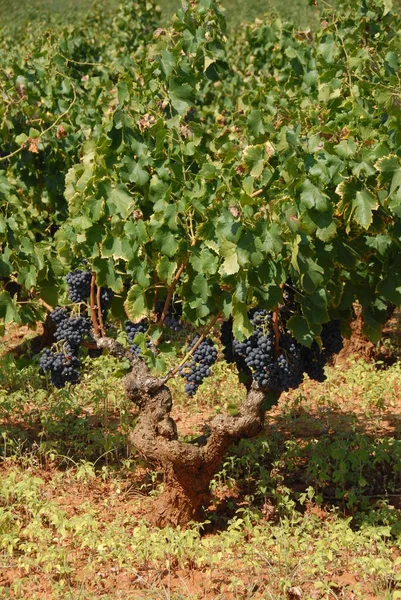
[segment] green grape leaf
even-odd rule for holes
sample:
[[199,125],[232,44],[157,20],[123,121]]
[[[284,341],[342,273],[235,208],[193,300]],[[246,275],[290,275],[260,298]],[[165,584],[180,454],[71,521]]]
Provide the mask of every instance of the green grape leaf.
[[301,344],[310,348],[316,336],[316,331],[312,330],[306,319],[302,315],[298,314],[293,314],[295,315],[291,316],[287,323],[288,328],[293,334],[296,340]]
[[306,295],[301,299],[301,304],[304,315],[310,327],[324,323],[329,321],[327,294],[324,289],[319,289],[314,294]]
[[111,201],[113,210],[112,212],[116,211],[121,214],[122,218],[126,218],[133,207],[133,198],[126,190],[123,186],[117,186],[111,190],[108,196],[108,201]]
[[20,323],[20,319],[17,311],[12,299],[10,295],[7,291],[2,291],[0,294],[0,319],[4,320],[5,324],[8,324],[13,322]]
[[146,316],[147,312],[145,304],[143,292],[143,288],[135,284],[130,288],[128,292],[126,301],[124,305],[129,319],[135,322],[137,319]]
[[378,204],[376,200],[371,193],[366,190],[362,191],[358,191],[355,198],[352,203],[353,213],[353,219],[360,225],[365,229],[369,228],[372,222],[373,218],[372,211],[377,209]]

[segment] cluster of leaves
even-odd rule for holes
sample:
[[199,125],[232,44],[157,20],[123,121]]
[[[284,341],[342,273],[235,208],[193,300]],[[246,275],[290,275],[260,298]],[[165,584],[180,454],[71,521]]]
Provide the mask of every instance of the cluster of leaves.
[[13,321],[30,323],[41,319],[41,313],[29,292],[33,287],[39,296],[54,306],[57,302],[57,293],[61,277],[65,271],[54,246],[54,234],[68,217],[68,206],[64,196],[66,172],[80,160],[82,145],[88,140],[97,140],[105,115],[114,111],[118,101],[118,91],[116,87],[120,74],[141,63],[145,46],[156,26],[158,14],[150,2],[140,6],[129,0],[117,10],[114,18],[106,17],[100,7],[87,17],[81,25],[64,27],[52,22],[38,37],[37,27],[30,28],[17,46],[11,34],[0,35],[0,61],[2,65],[0,89],[0,246],[2,253],[0,260],[0,316],[6,323]]
[[[371,0],[342,7],[341,15],[327,10],[318,33],[302,32],[283,22],[258,22],[227,34],[223,14],[212,0],[185,3],[167,28],[155,28],[153,5],[144,1],[132,5],[133,16],[126,23],[117,16],[106,29],[100,17],[94,18],[90,34],[72,30],[33,53],[36,70],[31,82],[18,82],[15,67],[11,74],[13,127],[7,152],[15,152],[3,176],[7,198],[13,198],[18,214],[31,214],[20,206],[38,206],[36,214],[12,226],[8,212],[3,217],[1,276],[16,278],[26,289],[44,282],[53,290],[59,272],[79,256],[88,259],[100,286],[108,286],[124,299],[132,320],[153,310],[155,288],[175,289],[182,302],[183,319],[201,327],[217,314],[232,315],[235,335],[240,339],[252,332],[247,310],[256,304],[271,311],[282,299],[282,286],[290,277],[298,291],[299,311],[287,323],[299,343],[310,346],[330,318],[350,319],[352,303],[358,298],[364,308],[367,335],[377,340],[386,316],[386,301],[400,304],[400,127],[399,62],[400,58],[399,17],[392,13],[390,0]],[[37,172],[34,162],[48,154],[64,162],[60,174],[68,170],[63,198],[63,182],[58,180],[53,196],[47,191],[47,168],[55,172],[51,160]],[[18,101],[25,102],[21,86],[28,87],[38,85],[35,111],[17,128]],[[42,129],[27,133],[27,120],[36,118],[37,106],[48,101],[47,89],[53,87]],[[15,305],[4,291],[0,303],[0,317],[18,318]],[[61,121],[46,133],[47,112]],[[56,133],[62,119],[67,135],[60,140]],[[41,263],[36,254],[42,243],[47,251]],[[53,210],[42,211],[45,198]],[[36,174],[29,189],[25,179]],[[29,194],[40,194],[36,205]],[[35,253],[29,254],[36,234]],[[134,281],[127,294],[125,284]]]

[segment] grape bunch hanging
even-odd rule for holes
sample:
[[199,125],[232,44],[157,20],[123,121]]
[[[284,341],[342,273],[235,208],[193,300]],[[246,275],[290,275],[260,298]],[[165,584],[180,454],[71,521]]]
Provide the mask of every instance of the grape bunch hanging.
[[[125,324],[125,331],[126,331],[131,352],[137,356],[141,356],[141,349],[134,341],[135,337],[141,333],[146,334],[149,328],[149,320],[144,318],[135,323],[129,320]],[[170,302],[164,319],[163,326],[167,327],[172,332],[179,332],[182,328],[182,324],[181,320],[182,314],[182,309],[180,304],[171,300]],[[155,322],[159,322],[163,312],[165,301],[162,300],[157,302],[155,309]],[[153,346],[149,340],[145,342],[147,348],[151,348]]]
[[[167,312],[163,324],[168,327],[171,331],[175,332],[179,332],[182,328],[182,308],[181,304],[176,301],[171,300],[168,306]],[[155,312],[158,322],[162,315],[164,307],[164,301],[158,301],[155,308]]]
[[[217,351],[211,339],[209,338],[204,338],[196,348],[192,354],[191,360],[185,363],[178,370],[181,376],[185,378],[185,391],[189,397],[196,394],[198,388],[206,377],[210,376],[211,372],[210,367],[217,361]],[[199,336],[197,335],[188,347],[187,350],[188,352],[192,350],[199,340]]]
[[126,321],[125,328],[130,346],[131,352],[137,356],[141,356],[141,350],[139,346],[134,343],[134,339],[138,334],[147,332],[149,326],[148,319],[145,318],[135,324],[131,321]]
[[280,325],[278,329],[274,327],[272,315],[265,310],[254,310],[249,314],[254,330],[253,334],[241,343],[233,337],[232,320],[227,321],[222,325],[221,338],[225,359],[229,362],[236,363],[239,370],[250,376],[265,390],[280,392],[298,388],[306,372],[313,380],[322,381],[326,378],[324,368],[333,356],[341,350],[343,344],[340,323],[337,319],[323,325],[321,335],[322,349],[315,340],[310,348],[305,347],[298,343],[286,326],[287,321],[290,315],[296,308],[293,297],[284,295],[284,303],[280,309],[279,319]]
[[[291,286],[285,286],[283,293],[283,302],[275,313],[277,320],[273,324],[273,313],[257,308],[250,311],[249,316],[254,330],[251,336],[240,342],[234,338],[231,319],[222,324],[221,334],[224,356],[228,362],[235,362],[239,370],[258,383],[262,389],[280,392],[296,388],[302,383],[305,372],[311,378],[322,382],[325,378],[324,368],[333,355],[342,349],[340,322],[335,320],[323,325],[321,333],[322,347],[315,340],[309,349],[298,343],[287,327],[288,319],[301,308],[296,301],[296,294]],[[49,372],[52,383],[59,388],[64,387],[67,382],[76,383],[79,379],[80,360],[78,355],[80,346],[91,336],[92,323],[88,315],[88,302],[91,295],[92,273],[87,269],[76,269],[66,276],[68,296],[74,307],[58,307],[49,314],[56,327],[55,335],[56,345],[43,351],[40,360],[40,365],[44,372]],[[185,380],[185,391],[190,396],[194,395],[206,377],[210,375],[212,365],[217,361],[217,349],[210,338],[203,339],[200,344],[197,335],[187,349],[193,356],[177,370]],[[138,322],[126,321],[125,328],[132,353],[140,357],[141,350],[134,340],[138,334],[146,334],[149,329],[149,320],[144,318]],[[182,327],[181,318],[182,314],[181,305],[171,302],[163,323],[172,331],[177,331]],[[99,304],[97,311],[100,323],[106,318],[109,305],[114,293],[108,288],[99,288],[96,299]],[[155,309],[155,319],[159,321],[164,309],[164,302],[159,302]],[[151,343],[147,340],[146,346],[151,348]]]
[[[88,315],[87,304],[91,291],[92,273],[88,270],[75,269],[66,276],[68,297],[75,307],[57,307],[49,314],[56,328],[54,335],[57,343],[51,348],[45,348],[40,357],[40,366],[44,372],[50,373],[51,382],[57,388],[63,388],[68,382],[74,384],[78,382],[80,374],[79,348],[91,332],[92,324]],[[101,288],[100,293],[100,309],[103,319],[106,317],[108,308],[114,293],[108,288]]]
[[91,272],[88,270],[83,270],[77,269],[67,274],[66,279],[68,290],[68,295],[71,301],[74,303],[86,302],[90,295],[91,282],[92,276]]

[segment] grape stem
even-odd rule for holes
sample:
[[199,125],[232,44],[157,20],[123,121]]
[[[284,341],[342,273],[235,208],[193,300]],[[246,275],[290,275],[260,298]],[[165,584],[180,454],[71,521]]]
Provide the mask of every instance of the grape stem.
[[274,335],[274,354],[276,358],[280,350],[279,349],[280,334],[279,327],[279,318],[278,305],[276,305],[273,310],[272,315],[272,320]]
[[157,272],[154,273],[155,281],[155,286],[154,293],[153,304],[155,312],[156,312],[156,308],[158,300],[158,285],[159,281],[158,277]]
[[38,299],[37,299],[39,303],[45,307],[49,312],[52,312],[54,309],[51,305],[46,302],[46,301],[39,297]]
[[96,312],[95,295],[95,288],[96,274],[92,273],[91,283],[90,290],[90,302],[91,318],[93,326],[94,332],[94,337],[97,338],[101,337],[99,333],[99,324],[97,318]]
[[255,191],[250,195],[252,199],[253,198],[256,197],[260,195],[264,192],[264,188],[262,188],[260,189]]
[[205,338],[220,316],[220,312],[214,316],[197,341],[188,352],[182,360],[179,365],[175,367],[168,373],[164,379],[166,381],[176,375],[181,367],[183,366],[195,351]]
[[97,314],[100,330],[103,338],[104,336],[105,338],[105,332],[103,318],[101,308],[101,288],[99,285],[97,288]]
[[163,326],[173,294],[179,279],[185,267],[186,261],[187,260],[183,260],[175,275],[174,279],[168,290],[167,296],[164,305],[162,313],[157,326],[161,328]]

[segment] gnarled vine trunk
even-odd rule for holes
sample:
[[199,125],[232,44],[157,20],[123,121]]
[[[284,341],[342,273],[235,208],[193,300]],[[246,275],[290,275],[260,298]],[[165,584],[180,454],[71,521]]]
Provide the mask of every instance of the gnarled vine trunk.
[[125,390],[129,398],[139,406],[140,414],[136,427],[130,435],[130,442],[146,459],[162,468],[164,475],[164,490],[156,500],[150,517],[156,525],[163,527],[170,524],[184,526],[190,522],[201,518],[203,506],[207,505],[210,497],[209,485],[231,443],[236,440],[245,437],[253,437],[259,433],[263,427],[265,394],[253,384],[237,416],[218,415],[209,424],[207,434],[191,442],[183,442],[179,440],[175,422],[170,415],[172,404],[170,389],[166,385],[166,379],[153,377],[142,360],[127,354],[125,349],[113,340],[102,338],[97,342],[99,347],[106,347],[118,356],[126,356],[132,364],[132,370],[124,379]]

